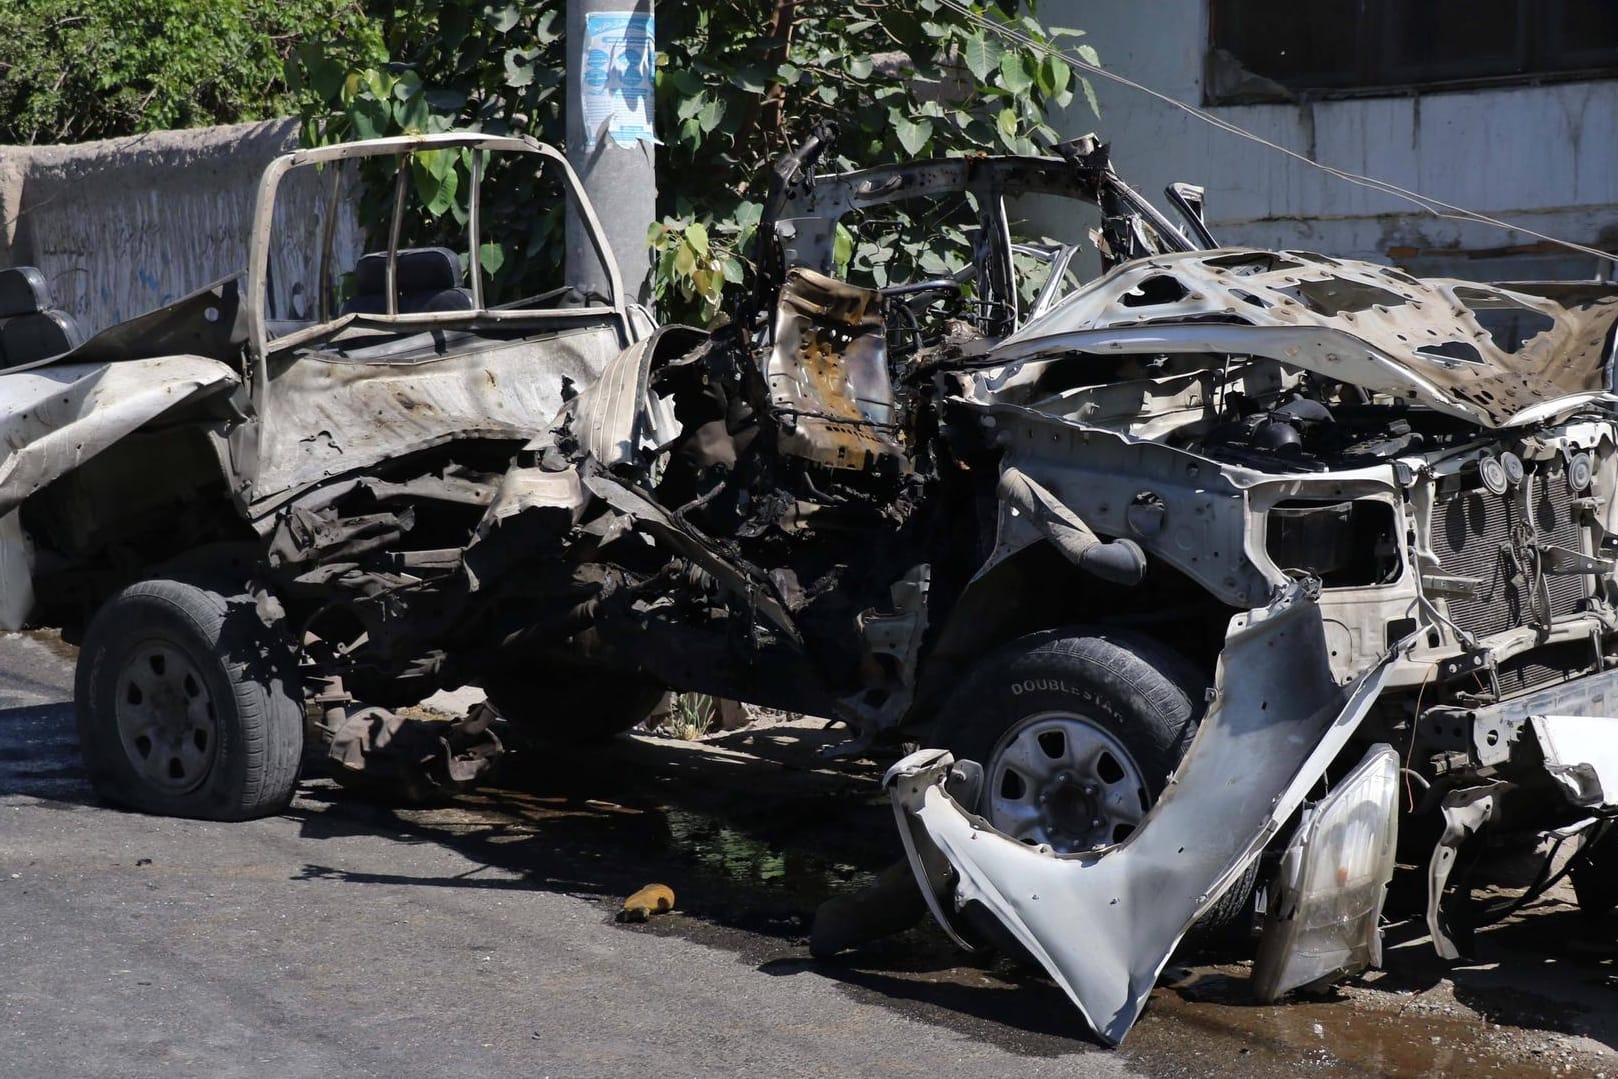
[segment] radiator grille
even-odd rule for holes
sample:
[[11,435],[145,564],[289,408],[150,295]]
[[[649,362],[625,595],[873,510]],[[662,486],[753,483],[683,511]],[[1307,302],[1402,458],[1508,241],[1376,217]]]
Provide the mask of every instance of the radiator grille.
[[1545,646],[1511,658],[1501,663],[1495,673],[1502,698],[1509,698],[1542,686],[1563,682],[1599,669],[1597,652],[1591,641],[1585,640]]
[[[1475,597],[1448,599],[1449,617],[1461,628],[1478,637],[1489,636],[1525,624],[1531,611],[1527,589],[1511,554],[1511,533],[1521,511],[1514,492],[1502,497],[1478,488],[1439,499],[1433,525],[1433,548],[1446,575],[1478,579],[1484,583]],[[1584,551],[1583,529],[1574,513],[1571,494],[1561,471],[1539,471],[1528,477],[1528,510],[1539,544],[1549,544],[1577,551]],[[1589,594],[1590,582],[1587,576],[1546,576],[1552,618],[1560,618],[1577,612],[1581,601]]]

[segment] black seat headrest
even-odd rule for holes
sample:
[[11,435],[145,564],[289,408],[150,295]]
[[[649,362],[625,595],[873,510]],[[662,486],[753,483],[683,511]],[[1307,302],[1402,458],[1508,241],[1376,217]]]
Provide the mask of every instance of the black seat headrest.
[[[397,311],[401,314],[411,314],[433,312],[468,311],[473,309],[472,296],[468,289],[454,288],[431,291],[405,293],[398,298]],[[341,314],[385,314],[387,307],[385,296],[373,295],[358,295],[342,305]]]
[[[433,292],[459,287],[461,280],[460,257],[452,250],[442,247],[400,249],[397,254],[397,289],[400,293]],[[362,256],[355,267],[355,295],[385,295],[387,252],[374,252]]]
[[5,365],[9,367],[33,362],[65,353],[84,343],[84,337],[75,319],[60,310],[47,310],[6,319],[0,326],[0,349],[3,353]]
[[0,319],[35,313],[51,308],[51,300],[47,283],[41,271],[32,266],[20,266],[0,270]]

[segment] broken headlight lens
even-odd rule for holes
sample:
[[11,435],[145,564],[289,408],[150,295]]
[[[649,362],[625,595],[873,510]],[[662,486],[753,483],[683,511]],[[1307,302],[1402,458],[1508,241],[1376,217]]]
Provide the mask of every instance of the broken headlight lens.
[[1337,789],[1319,802],[1306,806],[1271,887],[1269,909],[1251,979],[1256,997],[1271,1002],[1293,989],[1323,986],[1381,963],[1379,917],[1393,868],[1397,829],[1398,755],[1389,745],[1374,746]]

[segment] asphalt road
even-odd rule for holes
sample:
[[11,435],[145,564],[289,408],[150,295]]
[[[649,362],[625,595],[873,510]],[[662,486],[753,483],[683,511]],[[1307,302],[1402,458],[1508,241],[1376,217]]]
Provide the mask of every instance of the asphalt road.
[[[1177,966],[1123,1051],[1105,1051],[1084,1038],[1076,1014],[1049,982],[1014,967],[970,964],[927,926],[833,964],[808,959],[807,920],[819,900],[868,879],[898,848],[872,765],[820,767],[809,750],[829,737],[805,726],[740,733],[703,746],[629,737],[586,755],[517,758],[494,787],[427,810],[379,805],[321,780],[307,782],[287,814],[248,824],[222,825],[138,816],[96,805],[78,765],[70,704],[71,650],[45,640],[0,636],[0,1076],[147,1076],[674,1076],[759,1075],[1001,1076],[1507,1074],[1594,1073],[1613,1038],[1600,1017],[1612,952],[1567,953],[1527,937],[1537,979],[1571,977],[1585,997],[1525,994],[1518,966],[1502,964],[1454,980],[1423,966],[1331,1001],[1258,1008],[1245,1003],[1240,966]],[[613,921],[622,897],[651,880],[674,886],[679,909],[641,926]]]

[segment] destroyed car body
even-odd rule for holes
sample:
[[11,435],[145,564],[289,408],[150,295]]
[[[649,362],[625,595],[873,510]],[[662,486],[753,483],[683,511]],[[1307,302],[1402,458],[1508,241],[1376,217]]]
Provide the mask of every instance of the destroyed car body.
[[[585,382],[650,328],[628,305],[598,222],[561,154],[528,138],[447,132],[301,150],[271,162],[260,181],[244,273],[86,339],[64,314],[52,311],[44,277],[27,267],[0,272],[7,317],[0,417],[8,432],[0,473],[0,592],[4,627],[55,626],[81,645],[76,687],[81,744],[93,784],[107,798],[148,811],[223,819],[273,812],[290,798],[304,745],[306,709],[317,718],[312,732],[351,766],[388,741],[418,764],[436,759],[447,778],[475,773],[494,746],[478,723],[417,738],[388,707],[414,703],[440,687],[500,678],[501,645],[529,608],[514,588],[494,588],[497,542],[483,550],[481,593],[468,584],[461,553],[518,498],[501,485],[512,456],[551,422],[567,379]],[[479,257],[482,173],[493,155],[521,155],[573,204],[611,279],[611,296],[582,298],[567,290],[491,306]],[[401,249],[401,222],[422,201],[416,172],[460,154],[473,178],[464,247]],[[312,311],[276,311],[278,195],[293,178],[317,185],[326,212],[308,234]],[[385,168],[394,179],[391,218],[371,231],[380,247],[351,267],[334,265],[333,241],[349,168]],[[9,332],[22,320],[35,329],[26,338]]]
[[[303,710],[344,766],[367,767],[389,747],[464,777],[487,756],[487,717],[423,739],[387,710],[445,684],[479,683],[510,729],[599,734],[636,723],[667,686],[836,718],[852,728],[847,754],[914,741],[931,747],[888,776],[921,897],[963,945],[1020,948],[1050,971],[1103,1040],[1121,1040],[1178,940],[1192,927],[1241,926],[1265,906],[1254,985],[1265,998],[1339,979],[1377,961],[1382,900],[1395,859],[1427,869],[1428,919],[1441,950],[1463,948],[1472,853],[1551,836],[1576,842],[1575,885],[1591,908],[1618,903],[1606,825],[1618,792],[1613,724],[1615,447],[1611,363],[1618,293],[1603,284],[1486,285],[1414,278],[1386,267],[1310,254],[1217,247],[1199,218],[1195,189],[1171,188],[1179,226],[1121,181],[1094,138],[1062,145],[1054,157],[963,158],[821,175],[824,133],[778,164],[759,231],[751,293],[721,329],[639,331],[622,302],[506,311],[471,308],[407,315],[404,278],[445,287],[443,259],[383,253],[383,311],[271,328],[256,255],[239,323],[223,285],[35,367],[0,375],[16,447],[0,475],[10,622],[87,627],[79,668],[79,719],[97,789],[138,807],[212,817],[270,812],[290,792]],[[900,280],[839,275],[837,226],[885,237],[884,208],[903,201],[953,214],[969,255],[963,270]],[[1043,198],[1096,227],[1060,241],[1013,238],[1016,207]],[[550,423],[539,395],[602,354],[616,353]]]
[[[1196,189],[1172,187],[1179,226],[1121,182],[1093,138],[1067,144],[1052,158],[961,158],[821,176],[822,135],[778,164],[762,221],[753,296],[712,334],[667,327],[623,356],[566,407],[552,445],[536,445],[529,479],[556,532],[556,628],[527,642],[586,665],[636,666],[660,684],[838,718],[855,731],[846,752],[909,740],[935,747],[896,765],[888,778],[917,880],[940,923],[964,945],[1009,940],[1052,973],[1104,1041],[1121,1040],[1178,940],[1192,927],[1240,926],[1265,909],[1255,987],[1264,999],[1340,979],[1379,961],[1381,906],[1397,853],[1427,868],[1427,918],[1440,951],[1453,956],[1480,913],[1465,903],[1473,877],[1449,879],[1459,854],[1560,836],[1586,845],[1569,865],[1591,907],[1618,899],[1598,852],[1618,798],[1614,582],[1618,480],[1611,372],[1618,289],[1597,283],[1492,285],[1412,277],[1394,268],[1300,252],[1216,247],[1201,220]],[[856,283],[835,274],[836,227],[874,221],[897,200],[953,204],[969,217],[970,267],[951,276]],[[1041,197],[1097,220],[1087,239],[1014,241],[1014,207]]]

